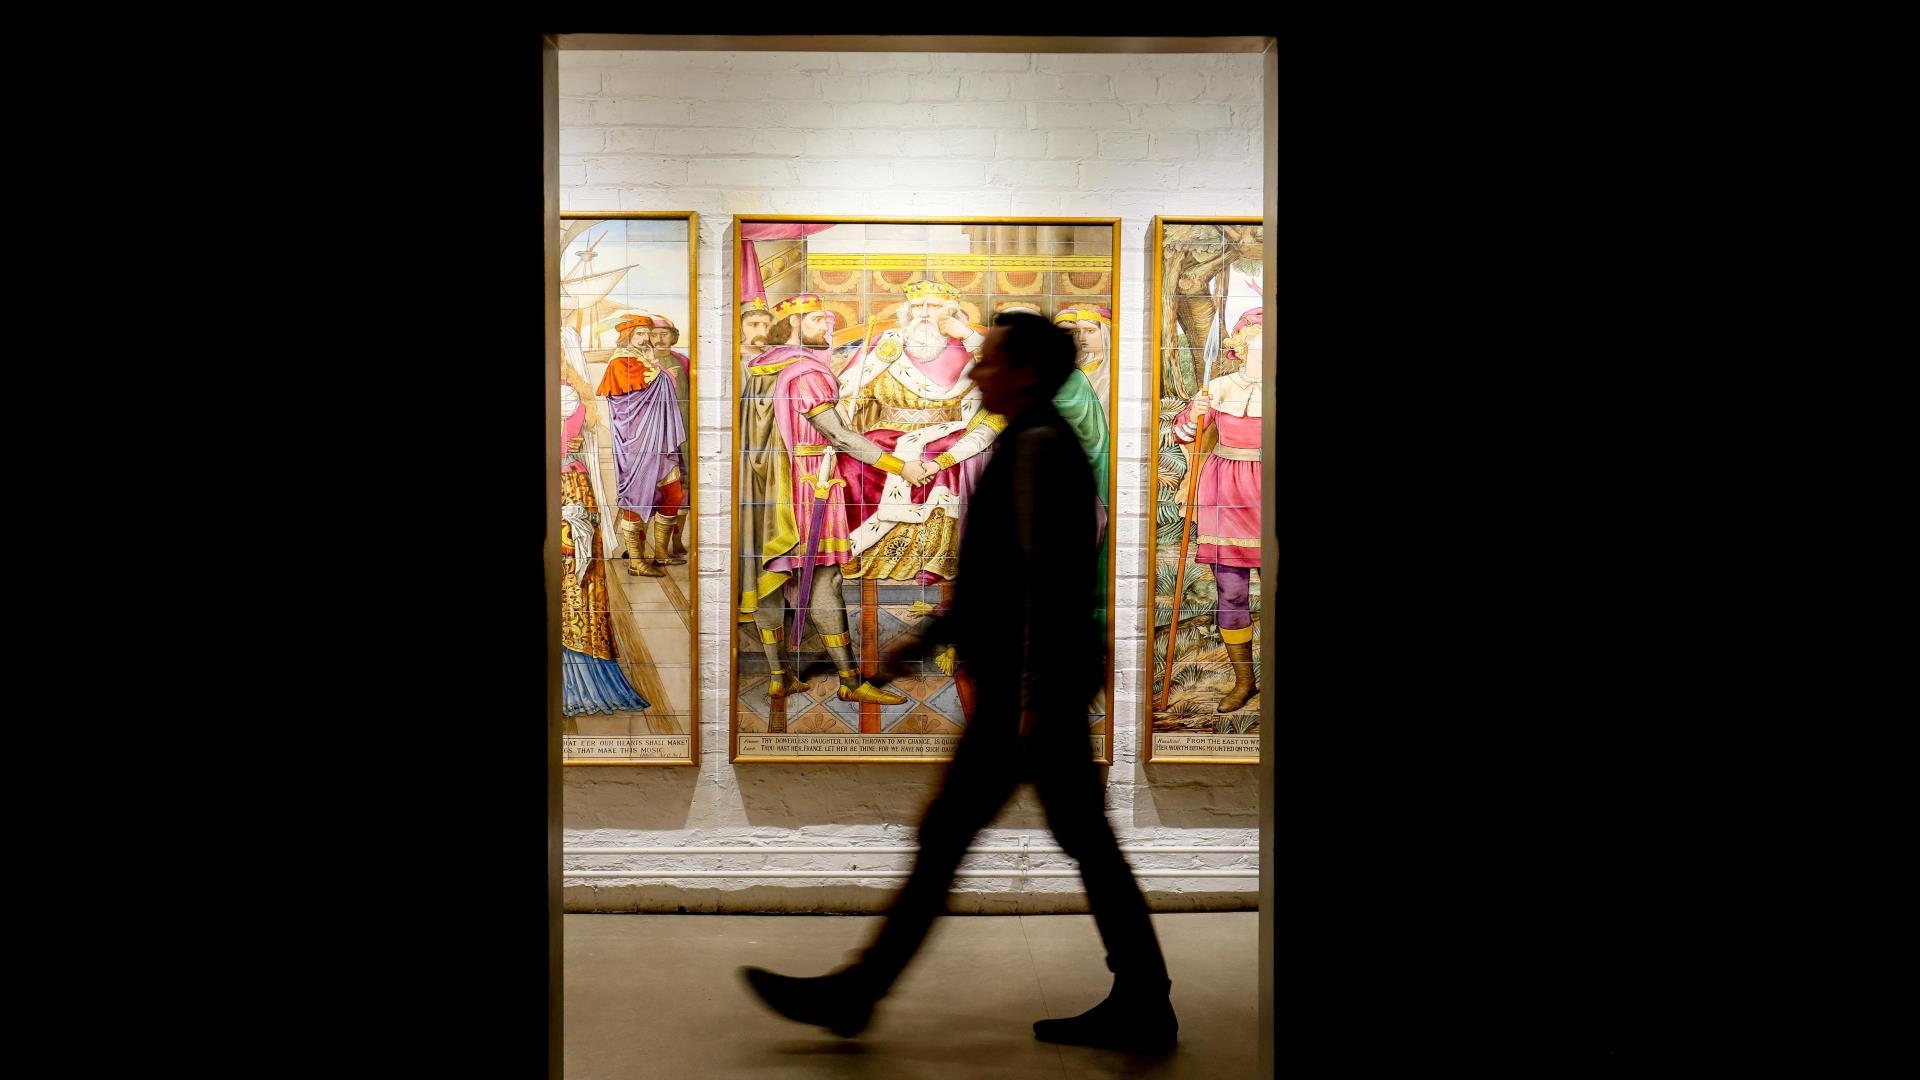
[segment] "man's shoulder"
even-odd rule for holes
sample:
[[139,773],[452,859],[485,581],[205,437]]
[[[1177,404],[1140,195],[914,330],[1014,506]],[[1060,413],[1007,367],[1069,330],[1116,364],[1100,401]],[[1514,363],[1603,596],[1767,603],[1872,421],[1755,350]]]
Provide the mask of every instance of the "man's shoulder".
[[631,354],[617,353],[609,357],[599,385],[599,393],[607,393],[631,388],[630,384],[637,381],[638,377],[634,370],[639,363],[638,359]]
[[827,358],[816,351],[800,348],[781,347],[790,350],[775,356],[772,350],[762,355],[756,367],[774,367],[778,369],[775,375],[776,384],[785,386],[798,379],[817,376],[831,383],[837,382]]
[[814,351],[791,345],[778,345],[768,349],[755,358],[752,366],[756,367],[779,363],[793,364],[814,361],[824,365],[824,360]]

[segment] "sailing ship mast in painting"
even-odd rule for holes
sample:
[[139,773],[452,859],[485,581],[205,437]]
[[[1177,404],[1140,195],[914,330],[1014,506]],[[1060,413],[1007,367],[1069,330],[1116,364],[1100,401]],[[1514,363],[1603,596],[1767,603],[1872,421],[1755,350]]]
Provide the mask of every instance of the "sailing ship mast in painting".
[[570,320],[585,347],[591,349],[599,346],[594,319],[603,316],[595,310],[633,267],[629,265],[607,270],[595,271],[592,263],[598,256],[597,247],[606,234],[602,232],[588,236],[584,245],[576,252],[573,265],[567,268],[561,282],[563,294],[563,320]]

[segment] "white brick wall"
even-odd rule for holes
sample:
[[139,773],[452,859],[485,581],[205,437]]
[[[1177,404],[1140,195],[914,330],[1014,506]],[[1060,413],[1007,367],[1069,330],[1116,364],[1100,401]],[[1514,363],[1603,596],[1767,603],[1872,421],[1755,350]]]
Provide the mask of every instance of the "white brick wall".
[[1039,130],[1001,130],[996,132],[995,151],[993,155],[996,159],[1039,158],[1048,156],[1050,133]]
[[1100,133],[1098,143],[1098,151],[1101,158],[1116,161],[1138,160],[1147,156],[1150,140],[1150,133],[1143,131],[1114,131]]
[[1048,136],[1049,156],[1057,158],[1089,158],[1097,156],[1099,147],[1099,136],[1098,132],[1076,124],[1051,130]]
[[1148,157],[1157,161],[1193,161],[1200,157],[1198,136],[1191,132],[1153,132],[1150,136]]
[[[596,126],[608,126],[621,124],[675,126],[687,123],[691,114],[688,103],[650,100],[628,100],[608,98],[591,101],[591,123]],[[562,126],[566,127],[565,107],[563,103]]]
[[[1260,57],[1231,55],[561,52],[561,205],[568,210],[694,210],[700,213],[700,445],[701,763],[697,769],[567,769],[565,839],[568,847],[755,847],[754,856],[568,856],[568,869],[829,869],[906,865],[907,856],[778,853],[794,847],[911,846],[913,824],[935,788],[937,765],[738,766],[726,762],[729,520],[731,217],[732,213],[1119,216],[1122,220],[1115,568],[1116,691],[1115,762],[1108,774],[1108,812],[1137,870],[1253,868],[1253,854],[1174,854],[1144,849],[1171,846],[1257,847],[1257,777],[1250,767],[1140,766],[1145,530],[1151,268],[1145,248],[1154,214],[1258,214],[1260,205]],[[568,910],[875,910],[900,879],[567,879]],[[1084,911],[1078,878],[961,878],[956,911]],[[1252,905],[1257,878],[1142,878],[1157,910]],[[1025,791],[977,842],[978,846],[1054,845],[1035,798]],[[1063,855],[983,855],[967,866],[1072,867]]]
[[1190,102],[1200,97],[1206,90],[1208,83],[1207,75],[1200,72],[1182,72],[1161,76],[1158,81],[1159,87],[1159,96],[1157,100],[1163,102]]
[[1011,93],[1011,79],[1007,74],[979,73],[961,76],[958,95],[968,101],[981,102],[1005,100],[1009,98]]

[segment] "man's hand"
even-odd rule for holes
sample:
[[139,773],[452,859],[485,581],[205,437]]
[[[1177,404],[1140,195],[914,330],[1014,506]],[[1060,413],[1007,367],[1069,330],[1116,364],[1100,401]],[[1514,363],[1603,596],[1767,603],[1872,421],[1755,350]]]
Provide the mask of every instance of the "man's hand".
[[934,462],[920,461],[906,462],[902,467],[901,476],[912,486],[923,486],[938,470],[938,466]]
[[965,340],[972,332],[972,328],[965,320],[953,315],[949,315],[941,321],[940,328],[945,335],[951,339]]
[[1203,388],[1193,399],[1191,405],[1191,413],[1196,421],[1205,416],[1210,410],[1211,398]]

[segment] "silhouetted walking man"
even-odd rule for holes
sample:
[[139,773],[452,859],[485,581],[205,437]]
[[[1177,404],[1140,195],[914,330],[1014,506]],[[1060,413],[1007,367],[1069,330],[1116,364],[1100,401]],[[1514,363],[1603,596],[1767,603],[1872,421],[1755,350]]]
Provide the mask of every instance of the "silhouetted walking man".
[[1083,1015],[1033,1024],[1040,1040],[1146,1052],[1171,1050],[1179,1027],[1169,999],[1169,979],[1145,902],[1104,815],[1103,791],[1091,751],[1087,707],[1102,681],[1104,648],[1094,606],[1099,518],[1091,470],[1076,436],[1051,401],[1076,364],[1077,348],[1071,336],[1039,315],[1011,312],[998,315],[972,374],[982,390],[982,408],[1009,419],[970,503],[952,603],[917,639],[889,652],[886,675],[904,674],[936,645],[952,644],[975,685],[975,707],[939,791],[920,825],[917,861],[876,937],[857,962],[824,976],[797,979],[750,967],[742,970],[753,991],[782,1016],[851,1037],[865,1028],[876,1003],[904,970],[944,907],[955,870],[977,832],[993,820],[1021,782],[1034,783],[1055,837],[1079,866],[1115,981],[1108,999]]

